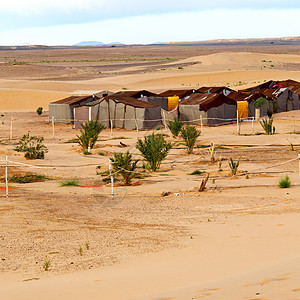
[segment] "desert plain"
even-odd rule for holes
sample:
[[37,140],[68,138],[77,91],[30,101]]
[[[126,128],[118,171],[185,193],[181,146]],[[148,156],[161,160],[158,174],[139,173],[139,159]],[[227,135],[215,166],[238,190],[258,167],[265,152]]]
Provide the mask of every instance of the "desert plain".
[[[105,183],[97,172],[99,165],[103,171],[108,169],[108,162],[113,153],[129,151],[135,159],[142,159],[135,146],[138,138],[149,135],[152,131],[103,130],[91,155],[84,155],[78,144],[69,142],[80,133],[69,124],[55,124],[55,133],[48,119],[48,104],[71,94],[92,93],[96,91],[147,90],[158,92],[169,89],[191,89],[203,86],[227,86],[236,90],[260,84],[266,81],[292,79],[300,82],[300,45],[237,45],[217,46],[167,45],[106,47],[9,49],[0,51],[0,160],[0,299],[143,299],[147,300],[208,299],[300,299],[300,181],[298,156],[300,152],[300,110],[274,115],[275,135],[265,135],[259,122],[242,122],[239,136],[235,124],[213,127],[204,127],[193,154],[188,155],[180,137],[175,140],[169,130],[162,127],[153,131],[167,135],[166,139],[174,144],[159,171],[135,180],[130,187],[116,181],[113,198],[110,184]],[[13,150],[19,139],[28,132],[32,135],[43,136],[49,150],[44,160],[26,160],[22,154]],[[9,160],[8,175],[43,174],[51,180],[27,184],[9,183],[9,196],[5,198],[4,167],[6,154]],[[241,163],[236,177],[231,175],[228,162],[230,158]],[[291,179],[292,187],[285,189],[278,188],[279,179],[286,175]],[[80,186],[60,187],[60,181],[76,178]],[[205,192],[198,192],[199,185],[208,172],[210,176]],[[216,146],[216,162],[211,162],[208,147],[213,142]],[[50,269],[45,272],[43,265],[47,259],[51,261]],[[35,111],[40,105],[45,109],[40,117]],[[198,175],[190,175],[195,169],[205,173]],[[120,147],[120,141],[127,146]]]

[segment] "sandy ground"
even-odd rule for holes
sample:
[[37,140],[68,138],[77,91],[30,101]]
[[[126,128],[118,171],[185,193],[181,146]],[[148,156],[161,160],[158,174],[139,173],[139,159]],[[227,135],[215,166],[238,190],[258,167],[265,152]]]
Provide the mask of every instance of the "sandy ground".
[[[117,89],[122,86],[129,88],[163,89],[181,87],[182,83],[194,85],[229,83],[237,87],[251,85],[269,79],[300,79],[299,71],[270,70],[250,69],[270,55],[270,60],[275,61],[275,54],[228,54],[203,56],[184,59],[199,63],[190,65],[181,70],[171,68],[160,73],[156,72],[112,76],[88,80],[74,81],[14,79],[0,79],[0,95],[6,102],[1,101],[0,146],[0,298],[9,299],[172,299],[300,299],[300,256],[299,228],[300,198],[299,165],[296,159],[300,150],[300,111],[275,115],[276,136],[254,135],[263,131],[259,123],[241,122],[241,135],[237,136],[235,124],[212,128],[205,127],[193,155],[187,155],[181,139],[174,140],[164,129],[156,132],[166,133],[174,145],[159,172],[138,180],[133,186],[126,187],[117,181],[113,200],[110,185],[103,183],[95,167],[100,165],[103,171],[108,168],[108,159],[116,152],[130,151],[135,158],[141,159],[135,145],[138,137],[136,131],[114,130],[112,140],[109,129],[102,132],[92,155],[84,156],[76,143],[66,143],[80,132],[72,129],[72,125],[55,124],[55,140],[45,111],[41,117],[33,112],[36,108],[75,90]],[[45,137],[45,143],[49,150],[44,161],[26,161],[21,154],[13,150],[15,143],[27,132]],[[9,176],[30,173],[44,174],[52,179],[44,182],[23,184],[9,183],[9,197],[5,199],[3,162],[7,154],[10,161],[45,167],[37,168],[9,164]],[[187,175],[196,169],[211,173],[207,191],[199,193],[197,189],[204,176]],[[213,142],[217,145],[216,158],[222,161],[221,170],[218,162],[211,163],[207,148],[202,147]],[[228,161],[230,157],[241,161],[238,176],[230,176]],[[298,63],[298,56],[277,54],[276,63]],[[286,174],[291,178],[292,186],[288,189],[279,189],[278,180]],[[60,181],[76,178],[81,186],[75,187],[60,187]],[[51,259],[51,267],[46,273],[42,267],[46,259]],[[13,120],[13,139],[9,141],[11,117]],[[162,197],[162,191],[170,192],[170,196]],[[120,140],[128,146],[120,149]],[[140,138],[151,132],[141,131]],[[289,159],[293,162],[278,166]]]

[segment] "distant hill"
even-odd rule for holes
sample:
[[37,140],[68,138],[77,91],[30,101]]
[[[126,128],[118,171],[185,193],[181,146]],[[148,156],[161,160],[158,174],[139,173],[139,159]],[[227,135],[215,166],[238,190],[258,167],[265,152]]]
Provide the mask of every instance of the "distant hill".
[[103,42],[93,41],[82,41],[82,42],[72,45],[75,46],[87,46],[100,45],[104,45],[104,44]]

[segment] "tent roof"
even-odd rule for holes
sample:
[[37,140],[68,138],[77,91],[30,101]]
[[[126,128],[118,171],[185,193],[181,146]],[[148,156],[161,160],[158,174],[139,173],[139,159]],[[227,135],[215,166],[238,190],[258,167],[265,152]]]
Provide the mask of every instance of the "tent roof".
[[271,99],[276,99],[288,88],[278,88],[274,89],[261,89],[259,93],[263,96],[268,98]]
[[220,87],[202,87],[196,90],[196,92],[201,93],[218,93],[223,92],[223,90],[233,91],[233,90],[224,86]]
[[179,96],[177,97],[181,98],[185,97],[193,93],[195,91],[193,90],[168,90],[166,91],[159,94],[157,94],[161,97],[168,97]]
[[115,93],[117,94],[110,95],[103,98],[102,101],[105,100],[112,100],[117,103],[122,103],[126,105],[132,106],[138,108],[143,108],[158,107],[158,105],[154,104],[144,101],[133,98],[123,94],[123,95],[118,94],[120,93]]
[[[74,104],[78,104],[87,99],[92,98],[92,95],[87,95],[85,96],[70,96],[66,98],[53,102],[50,103],[53,104],[68,104],[70,105]],[[95,99],[100,99],[96,96],[95,95]]]
[[157,96],[157,94],[151,92],[146,90],[140,90],[138,91],[121,91],[114,94],[117,95],[123,95],[135,98],[140,98],[141,96],[141,95],[149,97],[150,96]]
[[252,93],[240,92],[232,91],[227,97],[233,100],[238,101],[246,101],[250,102],[259,98],[260,97],[259,93]]
[[194,94],[193,94],[188,98],[180,102],[179,105],[200,105],[201,110],[207,111],[211,108],[213,107],[217,107],[225,103],[227,104],[236,105],[236,101],[233,100],[229,98],[222,93],[212,93],[208,94],[200,93],[196,93]]

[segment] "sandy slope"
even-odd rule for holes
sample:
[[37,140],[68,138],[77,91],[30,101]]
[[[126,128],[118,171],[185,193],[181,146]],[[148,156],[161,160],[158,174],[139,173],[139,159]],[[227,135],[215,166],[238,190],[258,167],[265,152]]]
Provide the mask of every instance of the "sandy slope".
[[300,285],[300,261],[299,250],[300,222],[299,214],[286,214],[284,215],[260,215],[236,217],[232,216],[217,222],[207,222],[194,226],[192,232],[193,239],[189,239],[187,248],[166,250],[159,253],[145,255],[132,259],[120,264],[91,271],[87,271],[25,282],[20,280],[12,283],[11,279],[1,276],[2,287],[0,294],[3,299],[17,299],[22,293],[22,299],[38,299],[42,294],[44,299],[175,299],[182,300],[191,299],[299,299]]

